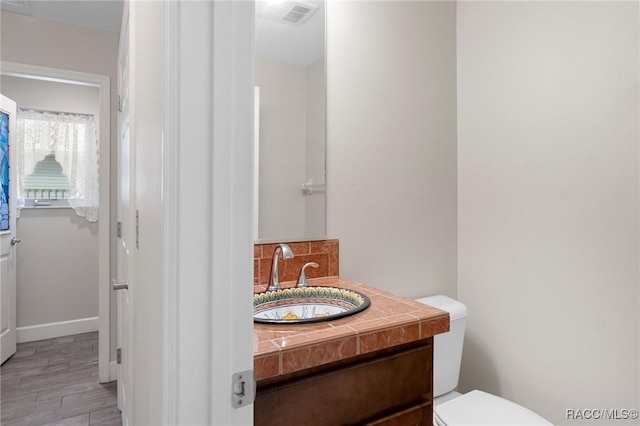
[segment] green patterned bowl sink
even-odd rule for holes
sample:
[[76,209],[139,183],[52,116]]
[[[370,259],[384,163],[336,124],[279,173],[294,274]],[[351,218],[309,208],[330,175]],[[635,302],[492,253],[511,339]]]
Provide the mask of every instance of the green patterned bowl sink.
[[254,322],[261,323],[289,324],[308,323],[333,320],[355,314],[364,310],[370,306],[370,299],[363,294],[356,291],[333,287],[305,287],[303,288],[289,288],[276,291],[270,291],[254,294]]

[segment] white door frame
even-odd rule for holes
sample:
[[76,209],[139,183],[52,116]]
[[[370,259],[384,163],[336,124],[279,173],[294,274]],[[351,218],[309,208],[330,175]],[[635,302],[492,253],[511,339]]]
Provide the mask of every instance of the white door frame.
[[253,369],[253,321],[252,317],[253,261],[252,201],[253,197],[253,47],[254,3],[247,1],[165,2],[165,123],[163,143],[163,198],[164,290],[163,425],[185,424],[242,425],[253,424],[253,404],[232,409],[232,374]]
[[98,269],[99,301],[99,382],[107,382],[115,379],[115,368],[111,373],[110,362],[110,220],[110,105],[110,76],[95,74],[3,61],[0,64],[0,75],[95,87],[99,90],[99,106],[100,110],[99,125],[99,185],[100,189],[99,200],[99,215],[100,219],[98,223],[99,241],[99,265]]

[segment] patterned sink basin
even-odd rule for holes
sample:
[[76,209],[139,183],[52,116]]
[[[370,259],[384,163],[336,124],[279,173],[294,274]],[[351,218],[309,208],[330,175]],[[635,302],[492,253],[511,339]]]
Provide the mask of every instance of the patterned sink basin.
[[364,310],[370,306],[370,299],[363,294],[356,291],[333,287],[307,287],[303,288],[291,288],[254,294],[254,322],[263,323],[291,324],[296,323],[308,323],[332,320],[355,314]]

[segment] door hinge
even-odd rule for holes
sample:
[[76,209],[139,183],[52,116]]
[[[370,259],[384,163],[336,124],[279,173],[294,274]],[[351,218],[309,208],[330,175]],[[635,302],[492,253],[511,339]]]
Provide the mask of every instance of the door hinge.
[[117,348],[116,353],[116,358],[117,364],[121,364],[122,362],[122,350],[121,348]]
[[239,408],[252,403],[255,401],[256,385],[255,377],[253,369],[242,372],[233,374],[232,379],[232,390],[231,399],[233,408]]
[[139,210],[136,210],[136,227],[135,225],[136,232],[136,236],[135,240],[136,244],[136,248],[139,249]]
[[121,97],[120,95],[117,95],[117,108],[118,112],[122,112],[122,108]]
[[118,221],[117,224],[117,238],[122,238],[122,222]]

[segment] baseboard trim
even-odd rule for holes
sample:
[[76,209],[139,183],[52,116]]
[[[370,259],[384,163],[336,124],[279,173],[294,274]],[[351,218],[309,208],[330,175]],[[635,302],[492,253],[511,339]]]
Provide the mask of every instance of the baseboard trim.
[[99,317],[92,317],[68,321],[49,323],[16,328],[17,334],[17,342],[21,343],[82,333],[98,331],[99,327]]

